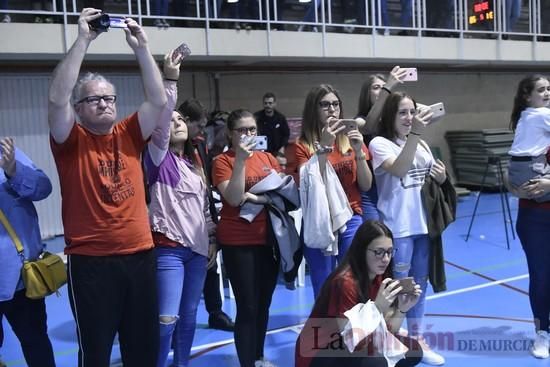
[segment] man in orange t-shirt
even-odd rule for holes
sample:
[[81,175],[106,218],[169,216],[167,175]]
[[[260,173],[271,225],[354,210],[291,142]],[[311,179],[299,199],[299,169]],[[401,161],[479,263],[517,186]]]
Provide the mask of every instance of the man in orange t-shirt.
[[102,15],[99,9],[84,8],[78,20],[78,36],[68,53],[55,69],[49,92],[48,112],[52,150],[59,174],[62,198],[62,213],[68,257],[69,297],[77,328],[79,348],[78,366],[106,367],[110,365],[110,355],[115,334],[118,333],[122,359],[125,366],[154,366],[157,362],[159,330],[156,284],[156,263],[146,207],[140,156],[148,138],[156,127],[167,100],[160,72],[149,50],[146,36],[143,30],[134,20],[126,18],[126,41],[135,54],[141,70],[145,95],[145,100],[135,113],[116,123],[116,94],[114,86],[101,75],[88,73],[77,82],[82,61],[90,44],[101,33],[88,23]]

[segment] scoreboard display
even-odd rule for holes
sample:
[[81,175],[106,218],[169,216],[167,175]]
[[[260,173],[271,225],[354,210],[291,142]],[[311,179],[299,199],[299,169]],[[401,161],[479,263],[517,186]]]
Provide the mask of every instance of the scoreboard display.
[[491,7],[490,1],[478,1],[473,4],[468,20],[470,25],[486,23],[487,22],[492,22],[494,18],[494,13]]

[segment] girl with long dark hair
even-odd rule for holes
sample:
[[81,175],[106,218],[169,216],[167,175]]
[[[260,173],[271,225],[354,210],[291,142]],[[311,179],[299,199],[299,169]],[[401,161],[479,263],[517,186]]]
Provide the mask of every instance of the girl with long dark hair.
[[[372,336],[368,336],[366,341],[360,343],[354,352],[349,352],[340,340],[340,334],[346,322],[344,313],[359,303],[367,303],[370,299],[384,317],[388,330],[394,333],[398,331],[406,312],[417,303],[422,291],[417,284],[412,294],[400,294],[402,288],[398,281],[393,280],[392,267],[395,251],[392,234],[388,227],[377,221],[366,221],[358,228],[347,254],[325,282],[316,301],[310,316],[301,332],[296,344],[295,358],[297,367],[320,367],[324,366],[357,367],[380,367],[388,365],[380,350],[376,350],[372,343]],[[401,342],[410,348],[404,359],[398,362],[398,367],[413,366],[419,363],[422,355],[421,349],[417,342],[406,337],[398,336]]]

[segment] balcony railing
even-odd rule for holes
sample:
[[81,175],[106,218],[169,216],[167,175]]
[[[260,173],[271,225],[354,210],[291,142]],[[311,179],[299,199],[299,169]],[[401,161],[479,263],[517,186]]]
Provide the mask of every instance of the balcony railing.
[[[324,32],[343,32],[392,34],[426,36],[482,37],[499,38],[530,38],[534,41],[546,39],[538,36],[550,36],[550,1],[536,0],[421,0],[411,0],[409,9],[402,9],[399,0],[311,0],[307,3],[302,0],[230,0],[221,4],[219,0],[210,0],[205,8],[205,0],[173,0],[180,8],[162,15],[155,10],[156,0],[117,0],[106,0],[105,11],[113,15],[135,17],[140,24],[162,26],[156,19],[164,19],[176,26],[188,26],[210,28],[235,28],[246,23],[247,29],[310,30]],[[11,0],[10,9],[0,9],[0,19],[16,22],[53,22],[66,24],[75,23],[82,6],[82,1],[47,0],[42,2],[45,9],[32,9],[33,5],[41,2]]]

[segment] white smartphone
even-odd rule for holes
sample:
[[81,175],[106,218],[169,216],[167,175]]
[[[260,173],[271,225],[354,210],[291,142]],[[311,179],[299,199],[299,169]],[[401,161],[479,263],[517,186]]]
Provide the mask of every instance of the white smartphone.
[[417,81],[418,79],[417,68],[406,68],[407,72],[404,78],[403,77],[403,81]]
[[251,149],[254,150],[267,150],[268,147],[267,142],[267,136],[248,136],[245,135],[241,136],[241,142],[243,142],[246,144],[248,144],[252,142],[255,142],[255,146]]
[[445,108],[443,102],[439,102],[429,106],[430,109],[433,114],[432,119],[432,120],[444,116],[446,113]]
[[267,136],[263,136],[259,135],[261,136],[255,136],[255,141],[256,145],[254,146],[253,150],[267,150],[268,146],[267,141]]

